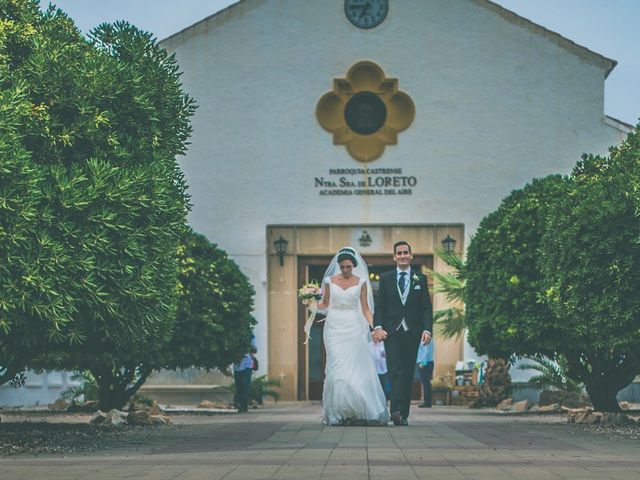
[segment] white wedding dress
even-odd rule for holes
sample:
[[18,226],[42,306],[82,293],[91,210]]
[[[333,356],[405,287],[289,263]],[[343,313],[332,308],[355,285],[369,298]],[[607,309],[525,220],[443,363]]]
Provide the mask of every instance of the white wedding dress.
[[359,311],[360,293],[365,280],[361,278],[358,285],[343,289],[328,278],[324,281],[330,286],[330,302],[324,328],[324,341],[326,352],[325,380],[323,393],[324,423],[328,425],[342,425],[351,423],[373,425],[377,424],[386,425],[389,420],[386,399],[380,383],[368,342],[372,340],[367,322]]

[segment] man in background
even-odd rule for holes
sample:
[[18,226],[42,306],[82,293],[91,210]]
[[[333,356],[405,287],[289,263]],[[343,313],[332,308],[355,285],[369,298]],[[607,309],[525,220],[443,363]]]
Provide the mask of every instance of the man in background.
[[432,387],[431,383],[434,369],[434,356],[435,342],[432,338],[430,343],[426,344],[421,343],[419,347],[416,362],[423,389],[423,403],[419,405],[419,408],[432,408]]
[[248,405],[252,371],[253,371],[256,364],[255,354],[257,353],[256,341],[254,336],[252,339],[252,347],[249,353],[245,354],[243,357],[233,364],[235,391],[235,396],[234,401],[239,413],[248,412]]

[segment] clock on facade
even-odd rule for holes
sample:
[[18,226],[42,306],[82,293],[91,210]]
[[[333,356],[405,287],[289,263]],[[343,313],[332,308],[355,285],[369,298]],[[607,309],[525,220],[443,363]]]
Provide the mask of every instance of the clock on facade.
[[368,29],[376,27],[383,22],[387,15],[388,11],[388,0],[345,0],[344,5],[345,13],[350,22],[358,28]]

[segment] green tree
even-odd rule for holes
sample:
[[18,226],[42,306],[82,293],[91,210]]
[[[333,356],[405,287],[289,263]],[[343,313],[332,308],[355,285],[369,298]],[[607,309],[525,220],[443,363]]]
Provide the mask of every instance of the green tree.
[[250,350],[252,337],[252,328],[256,321],[252,316],[254,291],[248,279],[226,253],[207,240],[204,236],[187,229],[184,233],[177,254],[179,274],[176,291],[178,298],[175,328],[163,344],[154,349],[115,351],[96,360],[90,369],[98,382],[100,409],[122,408],[144,383],[153,370],[167,369],[172,370],[194,367],[208,370],[216,368],[225,371],[231,363]]
[[544,301],[545,283],[540,267],[540,246],[546,229],[548,210],[566,194],[568,180],[560,176],[550,176],[542,179],[537,179],[523,189],[514,191],[504,199],[498,209],[484,218],[470,244],[467,253],[467,282],[465,295],[467,322],[469,329],[469,341],[479,353],[499,358],[509,358],[513,355],[526,356],[541,354],[553,359],[565,339],[558,333],[556,317]]
[[505,377],[509,367],[509,360],[516,355],[522,356],[540,353],[553,358],[559,337],[553,335],[554,316],[545,305],[537,300],[543,290],[538,253],[541,237],[545,229],[548,205],[564,194],[566,179],[560,176],[550,176],[542,179],[537,179],[523,189],[514,191],[504,199],[498,209],[483,219],[467,250],[466,317],[469,332],[468,341],[481,354],[489,354],[485,379],[488,384],[494,383],[494,387],[483,392],[487,404],[494,404],[504,398],[511,388],[510,378]]
[[640,372],[640,357],[637,347],[640,336],[640,230],[638,192],[640,169],[637,127],[622,145],[612,148],[608,157],[585,155],[568,178],[554,176],[538,180],[506,198],[497,211],[484,218],[468,250],[467,313],[471,343],[482,353],[525,356],[542,355],[554,360],[565,358],[568,375],[583,382],[595,408],[604,411],[619,411],[616,394]]
[[637,126],[621,145],[611,148],[608,157],[585,155],[573,170],[571,187],[549,215],[547,229],[541,245],[542,270],[545,278],[545,301],[559,320],[553,327],[560,341],[557,350],[566,358],[570,374],[583,381],[594,406],[597,410],[618,411],[619,407],[616,397],[617,392],[630,383],[640,371],[640,278],[640,203],[638,199],[638,188],[640,177],[640,135]]
[[125,23],[99,26],[86,40],[61,10],[39,11],[37,0],[0,0],[0,77],[3,107],[12,114],[0,117],[0,150],[2,154],[0,218],[0,363],[5,369],[4,380],[21,367],[90,369],[104,393],[123,377],[120,368],[108,361],[116,351],[153,352],[169,338],[176,318],[177,250],[188,208],[186,187],[175,157],[185,152],[194,106],[192,100],[182,91],[175,59],[157,46],[152,36]]
[[73,305],[69,299],[56,293],[61,283],[57,273],[65,273],[52,261],[61,250],[52,247],[47,237],[41,230],[38,218],[41,213],[43,173],[31,160],[31,153],[24,142],[29,130],[24,126],[32,124],[39,111],[30,100],[28,81],[15,75],[15,71],[24,64],[36,31],[39,19],[37,8],[22,8],[12,2],[0,1],[0,385],[13,379],[24,369],[34,349],[34,339],[29,337],[29,332],[36,332],[42,337],[51,332],[49,327],[66,318]]
[[256,320],[252,317],[254,290],[248,279],[241,271],[235,262],[222,250],[202,235],[189,230],[185,234],[179,250],[179,277],[177,326],[170,341],[163,350],[161,367],[169,369],[184,369],[192,366],[209,370],[215,368],[225,371],[231,363],[247,353],[251,349],[252,330]]

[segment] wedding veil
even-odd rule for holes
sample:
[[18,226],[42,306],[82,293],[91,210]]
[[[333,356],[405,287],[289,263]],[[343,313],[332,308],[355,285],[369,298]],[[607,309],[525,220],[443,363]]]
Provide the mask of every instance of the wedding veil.
[[[330,262],[328,267],[322,279],[322,286],[323,296],[322,301],[324,301],[324,287],[326,279],[340,273],[340,267],[338,263],[338,258],[341,254],[346,253],[353,255],[358,265],[353,270],[353,275],[365,280],[367,287],[367,302],[372,315],[374,311],[374,296],[367,265],[362,257],[357,250],[352,247],[348,246],[340,249]],[[360,303],[358,303],[358,314],[365,323],[367,335],[369,332],[368,323],[363,314]],[[327,310],[322,310],[319,313],[327,314]]]

